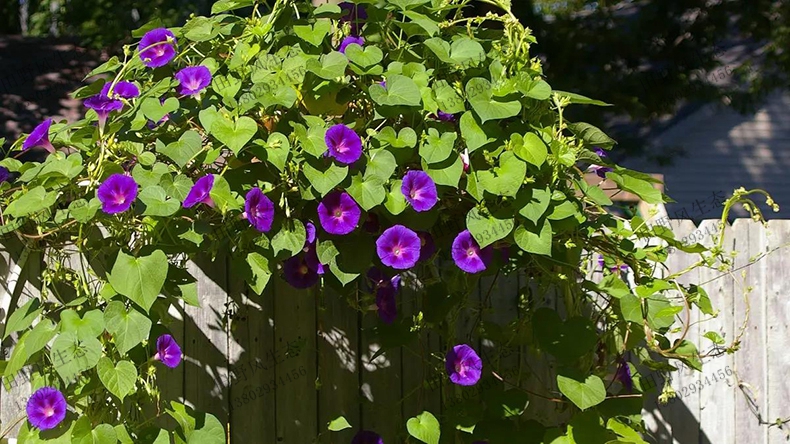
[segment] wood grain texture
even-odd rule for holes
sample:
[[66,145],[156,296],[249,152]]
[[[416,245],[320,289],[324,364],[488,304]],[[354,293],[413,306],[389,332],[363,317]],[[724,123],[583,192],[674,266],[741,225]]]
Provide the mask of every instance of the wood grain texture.
[[[766,313],[765,325],[767,329],[766,333],[767,381],[764,392],[767,397],[767,408],[763,419],[768,422],[772,422],[779,418],[787,418],[790,414],[790,406],[787,401],[790,397],[790,380],[788,380],[786,371],[790,366],[790,354],[786,351],[790,350],[790,302],[788,298],[787,284],[790,279],[790,257],[785,250],[766,256],[766,304],[769,308]],[[785,245],[790,241],[790,225],[785,221],[770,221],[768,225],[769,249]],[[787,443],[787,431],[773,426],[768,433],[768,444]]]

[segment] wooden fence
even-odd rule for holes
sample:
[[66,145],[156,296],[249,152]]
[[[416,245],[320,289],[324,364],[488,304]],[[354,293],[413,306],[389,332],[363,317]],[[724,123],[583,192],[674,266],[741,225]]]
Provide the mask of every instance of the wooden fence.
[[[456,340],[424,332],[418,344],[372,358],[380,347],[374,339],[375,314],[361,316],[336,295],[316,290],[297,291],[281,281],[273,281],[262,297],[246,294],[244,283],[224,261],[191,264],[191,271],[198,279],[198,293],[202,308],[184,306],[173,312],[169,327],[184,350],[185,362],[176,369],[159,371],[165,398],[182,400],[200,410],[210,412],[226,423],[231,442],[273,444],[348,443],[359,428],[375,430],[383,436],[387,444],[407,442],[405,421],[426,409],[439,416],[461,391],[454,387],[441,387],[427,382],[438,376],[447,344]],[[725,248],[737,251],[734,275],[752,289],[747,302],[741,283],[719,270],[703,269],[686,278],[690,282],[702,282],[719,314],[714,320],[701,320],[695,313],[688,337],[704,351],[713,344],[701,336],[704,331],[716,331],[728,341],[737,335],[749,311],[740,352],[709,360],[701,373],[681,370],[670,383],[681,398],[668,405],[658,405],[654,395],[645,401],[644,413],[649,432],[647,441],[664,444],[763,444],[785,442],[785,431],[758,423],[758,414],[766,422],[790,415],[790,385],[784,373],[790,369],[790,278],[790,258],[783,249],[763,257],[758,256],[790,242],[790,221],[771,221],[767,229],[749,220],[738,220],[726,230]],[[12,288],[15,279],[21,279],[15,295],[0,292],[0,322],[4,322],[9,303],[20,304],[35,295],[40,266],[38,257],[19,258],[19,249],[9,248],[3,253],[0,270],[7,278],[3,287]],[[536,357],[523,349],[492,363],[496,368],[531,374],[524,386],[543,392],[555,386],[550,360],[539,369],[534,364]],[[518,290],[528,283],[518,276],[499,280],[487,304],[496,311],[483,311],[483,320],[504,323],[517,317]],[[24,402],[29,393],[27,382],[8,389],[0,388],[0,420],[5,428],[24,412]],[[706,243],[717,221],[705,221],[699,228],[689,221],[671,221],[672,228],[678,238],[699,233]],[[525,414],[538,420],[557,417],[555,403],[533,397]],[[468,339],[476,318],[469,313],[456,326],[460,338],[486,353],[491,343]],[[423,300],[414,289],[405,289],[401,295],[400,316],[410,316],[419,310]],[[340,432],[327,432],[326,423],[342,414],[354,428]],[[691,264],[692,256],[675,252],[668,261],[671,270],[680,270]],[[473,297],[482,305],[491,282],[490,278]],[[751,392],[754,401],[751,409],[742,391]],[[15,334],[1,345],[7,349],[13,346]],[[736,374],[745,385],[739,389]]]

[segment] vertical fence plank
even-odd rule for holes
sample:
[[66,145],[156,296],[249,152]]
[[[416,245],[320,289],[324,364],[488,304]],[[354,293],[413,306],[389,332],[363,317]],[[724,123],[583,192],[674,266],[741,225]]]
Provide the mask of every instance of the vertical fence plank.
[[[359,361],[359,313],[351,308],[344,297],[325,287],[319,299],[318,320],[318,340],[320,389],[318,393],[318,423],[319,431],[325,439],[321,439],[321,443],[349,443],[361,424],[359,380],[360,376]],[[326,427],[328,422],[343,415],[353,427],[339,432],[328,432]]]
[[202,256],[189,263],[188,270],[197,280],[197,290],[200,307],[185,306],[184,310],[186,315],[184,332],[186,340],[183,349],[186,359],[184,371],[184,392],[187,403],[199,411],[211,413],[217,417],[221,423],[227,424],[229,408],[227,383],[228,377],[228,339],[226,325],[227,289],[227,257],[217,256],[213,261],[209,257]]
[[[702,372],[694,375],[700,398],[700,443],[735,444],[735,417],[734,413],[736,388],[732,371],[734,366],[733,355],[724,353],[716,357],[704,360]],[[713,350],[714,343],[703,336],[707,332],[716,332],[729,344],[735,336],[733,326],[734,308],[733,291],[734,283],[732,277],[719,270],[705,267],[700,270],[700,283],[709,282],[703,286],[709,296],[713,308],[718,311],[718,316],[711,318],[703,313],[698,336],[690,339],[695,342],[701,354]],[[695,232],[703,237],[702,244],[710,248],[714,245],[714,233],[718,233],[720,220],[705,220]],[[731,251],[734,245],[733,230],[731,226],[725,226],[723,245],[726,251]]]
[[[790,413],[790,408],[787,401],[790,397],[790,385],[785,372],[790,366],[790,354],[786,351],[790,350],[790,305],[787,299],[787,284],[790,280],[790,257],[784,249],[767,257],[766,271],[768,280],[766,284],[767,295],[766,303],[770,308],[767,312],[766,324],[767,356],[767,384],[765,392],[767,396],[767,409],[763,419],[769,422],[773,421],[777,418],[786,418]],[[770,247],[774,248],[786,245],[790,240],[790,224],[782,220],[775,220],[768,223]],[[787,442],[787,431],[773,426],[768,433],[768,444]]]
[[[273,277],[275,293],[274,308],[275,353],[276,417],[277,441],[286,444],[310,443],[315,439],[317,432],[317,391],[315,386],[316,376],[316,317],[315,290],[296,290],[281,279]],[[301,349],[298,354],[288,352],[288,344],[300,344]]]
[[233,278],[231,273],[230,285],[233,314],[230,322],[229,337],[229,381],[230,427],[231,443],[243,444],[253,442],[276,442],[275,411],[275,390],[271,382],[275,377],[274,362],[274,294],[271,283],[260,296],[253,293],[242,279]]

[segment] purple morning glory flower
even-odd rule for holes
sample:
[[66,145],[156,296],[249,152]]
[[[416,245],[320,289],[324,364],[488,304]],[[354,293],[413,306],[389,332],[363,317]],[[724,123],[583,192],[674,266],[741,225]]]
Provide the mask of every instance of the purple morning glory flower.
[[161,67],[170,62],[176,55],[175,45],[177,41],[174,34],[166,28],[158,28],[148,31],[141,39],[138,48],[140,57],[144,65],[151,68]]
[[417,212],[429,211],[437,202],[437,188],[432,178],[425,171],[413,170],[406,173],[402,181],[401,190],[406,199]]
[[323,229],[330,234],[343,235],[350,233],[354,230],[361,216],[361,210],[353,199],[347,192],[335,191],[326,196],[318,206],[318,213],[319,221]]
[[245,210],[246,216],[252,226],[261,232],[268,232],[272,226],[274,218],[274,206],[271,200],[257,187],[254,187],[245,195]]
[[104,127],[108,115],[113,111],[120,111],[123,107],[123,103],[119,100],[110,98],[105,95],[100,93],[100,94],[92,96],[83,101],[84,106],[95,111],[98,116],[100,129]]
[[455,115],[450,113],[446,113],[442,111],[438,111],[436,115],[431,114],[430,118],[431,117],[444,122],[454,122],[457,120],[456,119]]
[[621,361],[619,365],[618,369],[615,375],[615,379],[620,381],[622,383],[623,387],[627,389],[629,393],[633,391],[633,381],[630,368],[626,361]]
[[592,148],[594,149],[593,150],[600,158],[604,158],[608,157],[607,153],[601,148],[597,146],[596,146]]
[[368,17],[366,10],[362,5],[357,5],[351,2],[341,2],[339,4],[342,14],[340,18],[340,22],[350,22],[352,33],[357,34]]
[[482,373],[482,361],[472,347],[465,344],[461,344],[455,346],[448,351],[445,364],[447,372],[452,382],[457,385],[466,386],[470,386],[474,385],[480,380]]
[[492,245],[481,250],[472,235],[468,230],[463,230],[453,241],[451,254],[454,261],[459,268],[468,273],[477,273],[485,270],[491,259],[492,255]]
[[55,428],[66,417],[67,405],[66,400],[63,394],[56,388],[46,386],[37,390],[28,400],[26,407],[26,411],[28,419],[31,425],[41,430],[47,430]]
[[376,304],[379,317],[385,323],[390,324],[394,322],[397,317],[396,295],[400,284],[401,279],[399,275],[396,275],[391,278],[387,278],[383,271],[374,267],[369,270],[367,274],[368,280],[372,281],[372,286],[376,294]]
[[362,153],[362,142],[360,137],[355,131],[343,124],[336,124],[327,131],[325,137],[325,142],[328,148],[328,155],[335,158],[339,162],[345,164],[351,164],[357,161],[360,157]]
[[319,275],[314,269],[310,267],[306,260],[305,256],[300,254],[287,259],[283,264],[283,272],[285,280],[292,286],[299,289],[304,289],[309,288],[316,284],[319,279]]
[[364,38],[360,36],[346,36],[342,41],[339,47],[338,51],[344,54],[347,47],[351,44],[357,44],[363,46],[365,42]]
[[168,334],[164,334],[157,339],[156,347],[157,351],[153,359],[160,361],[169,368],[174,368],[178,366],[182,358],[182,353],[181,349],[173,337]]
[[378,82],[379,85],[386,89],[386,80],[381,80],[383,81]]
[[356,434],[352,440],[351,444],[384,444],[384,442],[380,435],[376,434],[375,432],[362,430]]
[[305,225],[306,233],[306,241],[303,250],[305,254],[305,260],[308,266],[319,275],[323,275],[325,271],[324,266],[320,261],[317,255],[317,237],[315,225],[311,222],[307,222]]
[[101,184],[97,190],[97,196],[102,204],[102,211],[108,214],[117,214],[128,210],[136,198],[138,191],[138,186],[133,178],[125,175],[116,173],[111,175]]
[[198,65],[200,66],[187,67],[182,69],[175,74],[175,78],[179,81],[178,93],[184,95],[198,96],[211,82],[212,77],[209,70],[206,66]]
[[10,181],[10,177],[11,175],[8,169],[4,167],[0,166],[0,183],[7,182],[5,181]]
[[190,190],[183,203],[183,208],[190,208],[199,203],[204,203],[213,208],[214,203],[210,196],[210,193],[213,187],[215,178],[213,174],[209,174],[198,179]]
[[413,267],[417,262],[420,256],[420,238],[414,231],[402,225],[396,225],[389,228],[382,233],[376,241],[377,253],[383,264],[396,269],[408,269]]
[[306,235],[306,245],[311,244],[316,242],[316,229],[315,225],[311,222],[307,222],[305,225]]
[[463,168],[464,172],[468,172],[470,167],[470,159],[469,155],[468,148],[465,148],[463,153],[460,154],[463,164]]
[[419,262],[427,261],[435,254],[436,250],[436,246],[434,241],[431,235],[427,232],[422,231],[418,231],[417,234],[420,239],[420,253]]
[[49,140],[49,129],[54,120],[50,119],[45,120],[34,128],[34,129],[26,139],[23,144],[23,151],[33,147],[43,147],[52,154],[56,151]]
[[606,178],[605,174],[608,172],[612,172],[613,170],[612,168],[604,166],[596,165],[590,165],[590,170],[600,177],[605,179]]
[[109,89],[113,82],[107,82],[103,87],[100,94],[112,99],[122,98],[129,99],[138,97],[140,94],[138,87],[133,83],[126,81],[120,81],[114,86],[111,97],[109,94]]

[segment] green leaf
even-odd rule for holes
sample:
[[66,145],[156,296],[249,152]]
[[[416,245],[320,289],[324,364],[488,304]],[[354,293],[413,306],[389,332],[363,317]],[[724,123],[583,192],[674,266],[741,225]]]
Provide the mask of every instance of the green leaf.
[[198,42],[208,41],[215,37],[217,33],[213,28],[213,21],[206,17],[198,16],[190,20],[183,26],[182,31],[187,39]]
[[[303,223],[296,218],[283,224],[280,230],[271,240],[271,246],[276,256],[281,251],[288,251],[291,257],[301,252],[306,240],[306,231]],[[289,227],[289,222],[293,224],[293,227]]]
[[120,294],[126,296],[148,312],[159,294],[165,281],[169,265],[166,255],[160,250],[156,250],[148,256],[135,257],[119,252],[115,263],[109,276],[109,281],[113,288]]
[[451,153],[450,157],[446,160],[442,162],[428,165],[424,160],[422,163],[423,170],[432,178],[436,185],[442,185],[457,188],[463,171],[463,162],[460,156],[456,153]]
[[169,172],[167,165],[163,163],[155,163],[150,171],[139,164],[132,169],[132,176],[135,180],[143,189],[147,187],[159,184],[163,176]]
[[725,344],[725,340],[721,336],[719,333],[712,331],[707,331],[703,336],[708,339],[712,341],[714,344],[721,345]]
[[419,87],[411,78],[400,75],[391,75],[386,77],[386,88],[378,84],[372,84],[369,89],[370,98],[380,105],[389,106],[419,106],[421,103],[421,93]]
[[435,100],[440,110],[444,112],[453,114],[463,112],[465,111],[465,101],[458,93],[458,92],[445,81],[438,81],[440,82],[435,82],[432,89]]
[[561,96],[566,97],[574,104],[580,104],[602,106],[612,106],[614,105],[597,100],[589,98],[585,96],[574,93],[556,90],[553,91]]
[[702,363],[699,357],[699,353],[696,346],[691,342],[687,340],[682,340],[675,350],[674,353],[681,356],[681,360],[690,367],[698,371],[702,371]]
[[457,135],[455,132],[446,132],[441,134],[434,128],[430,128],[419,150],[420,156],[429,164],[435,164],[446,160],[450,155],[453,149]]
[[215,180],[214,185],[210,193],[210,196],[219,210],[224,214],[228,211],[239,208],[240,205],[235,198],[226,179],[223,176],[215,175]]
[[331,21],[328,19],[319,19],[312,25],[294,25],[293,28],[294,32],[299,38],[315,47],[320,47],[327,35],[331,30]]
[[284,171],[289,155],[291,146],[287,136],[279,132],[275,132],[270,134],[264,146],[266,153],[266,160],[273,165],[280,171]]
[[54,365],[57,372],[63,381],[68,383],[75,379],[81,372],[91,369],[97,365],[102,353],[102,347],[100,342],[94,338],[85,338],[80,340],[74,332],[62,332],[55,340],[50,351],[50,360]]
[[548,187],[544,189],[534,188],[526,190],[524,193],[519,195],[519,203],[523,205],[519,211],[519,214],[525,217],[532,222],[536,224],[546,212],[551,202],[551,191]]
[[551,256],[552,238],[552,228],[549,220],[544,220],[540,226],[540,230],[535,229],[534,231],[529,230],[523,225],[518,226],[514,234],[514,239],[519,247],[526,252],[543,255]]
[[577,136],[589,144],[602,147],[612,147],[616,142],[610,138],[602,131],[596,127],[590,124],[582,122],[574,123],[568,124],[568,128]]
[[349,44],[345,50],[345,54],[351,62],[362,67],[367,67],[375,65],[382,61],[383,57],[383,53],[377,46],[367,46],[363,47],[357,44]]
[[142,104],[140,105],[140,109],[145,117],[152,122],[159,122],[166,114],[174,112],[179,109],[180,104],[177,98],[171,97],[165,100],[162,104],[158,98],[149,97],[143,100]]
[[328,423],[327,428],[331,431],[339,431],[350,428],[352,427],[344,416],[339,416]]
[[101,310],[92,310],[85,313],[82,320],[75,310],[66,310],[61,313],[60,317],[61,331],[71,331],[76,333],[79,339],[90,338],[95,338],[104,332],[105,326],[104,321],[104,317]]
[[[189,192],[193,186],[193,182],[188,176],[181,174],[174,176],[167,174],[162,177],[159,184],[165,191],[168,197],[170,197],[180,202],[186,199]],[[217,180],[217,176],[215,176],[215,181]]]
[[330,80],[343,76],[348,65],[348,58],[343,54],[337,51],[333,51],[322,56],[320,60],[312,59],[307,60],[306,69],[323,79]]
[[104,323],[108,332],[112,335],[116,348],[121,355],[125,355],[128,351],[148,338],[152,323],[150,319],[132,307],[127,310],[123,303],[119,301],[111,301],[105,309],[104,316]]
[[211,14],[213,15],[232,10],[242,8],[248,6],[252,6],[255,0],[219,0],[212,5]]
[[637,431],[633,429],[617,418],[610,418],[607,422],[606,427],[624,439],[618,442],[637,444],[647,444],[647,442],[643,440]]
[[620,305],[623,317],[626,321],[633,322],[641,324],[643,322],[642,303],[641,299],[629,293],[630,294],[623,294],[620,298]]
[[386,194],[383,180],[376,176],[364,178],[361,174],[357,174],[352,177],[352,183],[346,190],[352,197],[365,211],[369,211],[380,204],[385,200]]
[[165,147],[157,150],[171,159],[182,168],[183,168],[199,153],[203,150],[201,137],[196,131],[188,130],[182,134],[178,141],[169,144]]
[[175,214],[181,206],[180,202],[173,199],[169,199],[165,190],[159,186],[150,186],[143,189],[139,196],[140,201],[144,203],[146,207],[143,213],[144,215],[165,217]]
[[484,190],[496,195],[515,197],[519,190],[526,176],[526,163],[515,156],[513,152],[507,151],[502,154],[499,159],[499,166],[493,168],[493,171],[477,171],[477,177],[478,183]]
[[74,200],[69,206],[69,211],[74,219],[81,223],[86,223],[92,220],[98,210],[101,206],[101,203],[98,198],[94,198],[89,201],[82,199]]
[[622,170],[617,171],[619,172],[611,172],[607,174],[607,177],[617,184],[619,188],[637,195],[645,202],[651,204],[656,204],[663,203],[663,199],[660,191],[654,188],[652,184],[649,181],[633,176]]
[[401,190],[402,180],[396,180],[392,182],[390,191],[386,194],[386,199],[384,203],[386,209],[393,215],[397,215],[403,212],[408,206],[407,202]]
[[234,154],[238,155],[241,150],[254,136],[258,129],[256,122],[251,117],[243,116],[234,122],[225,117],[219,118],[212,123],[211,134],[214,136],[222,143],[232,150]]
[[402,10],[406,10],[415,6],[421,5],[429,2],[431,0],[389,0],[389,3],[398,6]]
[[272,274],[269,267],[268,259],[256,252],[252,252],[247,255],[247,261],[251,268],[252,272],[252,280],[249,284],[256,294],[261,295],[268,283]]
[[328,148],[325,142],[326,127],[312,125],[307,130],[303,125],[292,123],[297,139],[303,150],[314,157],[318,158],[322,158]]
[[38,186],[23,194],[9,204],[5,211],[5,215],[18,218],[39,212],[52,206],[57,201],[57,193],[53,192],[47,192],[43,186]]
[[430,18],[422,14],[418,13],[414,11],[407,11],[403,14],[421,28],[426,31],[427,35],[432,37],[440,32],[440,29],[436,22]]
[[[613,273],[604,277],[597,285],[601,291],[619,299],[628,296],[633,296],[627,284],[620,278],[619,274]],[[639,322],[641,320],[641,308],[638,315]]]
[[518,157],[539,168],[543,165],[548,155],[548,150],[546,145],[539,136],[531,132],[526,134],[525,134],[523,138],[518,134],[514,134],[511,136],[511,140],[514,146],[514,152]]
[[407,430],[410,435],[421,442],[428,444],[438,444],[440,437],[440,424],[434,415],[429,412],[425,411],[418,416],[411,418],[407,421]]
[[485,50],[479,42],[468,37],[462,37],[453,41],[450,47],[450,57],[451,61],[466,68],[471,66],[475,66],[485,60]]
[[325,171],[321,171],[317,169],[310,164],[305,162],[303,165],[303,170],[306,177],[316,191],[317,191],[323,196],[333,189],[345,179],[348,173],[348,167],[346,166],[341,167],[334,164],[329,164]]
[[480,148],[495,140],[494,138],[489,138],[485,132],[478,123],[471,111],[467,111],[462,115],[459,123],[462,136],[470,153],[471,153]]
[[378,149],[369,151],[369,159],[366,166],[364,174],[365,179],[375,177],[384,182],[388,181],[397,167],[397,163],[394,155],[385,149]]
[[603,381],[598,377],[594,375],[587,376],[584,380],[561,375],[557,375],[558,390],[583,411],[587,409],[603,402],[606,396],[606,390]]
[[99,378],[104,386],[114,395],[122,401],[129,394],[134,390],[135,385],[138,374],[135,366],[131,361],[125,360],[119,361],[115,366],[108,357],[102,357],[98,363],[97,370]]
[[384,127],[375,137],[376,139],[382,142],[390,145],[395,148],[407,148],[405,147],[413,148],[417,142],[417,136],[415,131],[409,127],[404,127],[396,134],[394,129],[391,127]]
[[516,116],[521,110],[521,103],[518,101],[510,101],[502,102],[494,99],[490,81],[478,77],[470,80],[466,86],[466,92],[469,102],[474,110],[484,123],[489,120],[498,120]]
[[12,333],[26,329],[31,326],[41,313],[43,309],[38,298],[31,299],[22,306],[13,311],[11,315],[9,316],[3,336],[3,340],[9,336]]
[[484,248],[508,236],[512,230],[515,223],[513,218],[503,219],[496,218],[490,215],[484,215],[475,207],[470,210],[466,217],[466,225],[472,235],[479,245],[480,248]]

